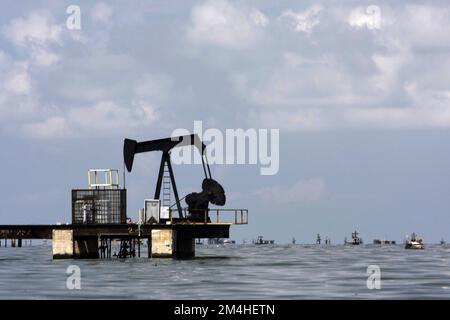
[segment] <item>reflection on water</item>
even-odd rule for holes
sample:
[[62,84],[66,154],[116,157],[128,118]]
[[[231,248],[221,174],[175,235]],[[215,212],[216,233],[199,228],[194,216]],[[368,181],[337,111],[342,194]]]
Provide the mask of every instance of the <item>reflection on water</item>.
[[[119,299],[251,299],[352,298],[360,299],[387,298],[407,299],[414,298],[450,298],[450,248],[430,245],[424,250],[406,250],[401,246],[362,246],[358,247],[342,246],[289,245],[257,246],[228,245],[224,246],[201,246],[196,249],[197,258],[190,260],[155,259],[146,258],[122,260],[52,260],[50,246],[38,246],[18,248],[0,248],[0,299],[24,298],[29,299],[83,298],[102,299],[108,298]],[[81,290],[68,290],[66,286],[67,277],[66,270],[69,265],[78,265],[81,271]],[[369,290],[366,285],[368,265],[378,265],[381,269],[381,290]]]

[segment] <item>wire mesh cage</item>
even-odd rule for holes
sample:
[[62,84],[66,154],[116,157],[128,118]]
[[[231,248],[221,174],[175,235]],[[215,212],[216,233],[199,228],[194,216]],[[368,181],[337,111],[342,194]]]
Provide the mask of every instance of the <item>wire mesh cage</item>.
[[72,190],[72,224],[117,224],[126,223],[126,189],[78,189],[76,190]]

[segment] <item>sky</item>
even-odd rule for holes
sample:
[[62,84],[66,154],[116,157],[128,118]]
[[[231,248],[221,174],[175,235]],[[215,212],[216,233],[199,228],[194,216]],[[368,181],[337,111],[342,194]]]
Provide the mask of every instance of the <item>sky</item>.
[[[231,238],[250,241],[260,235],[278,242],[288,242],[294,237],[301,243],[314,243],[317,233],[331,238],[332,243],[340,243],[356,229],[367,243],[375,238],[402,241],[407,234],[418,232],[428,243],[450,238],[450,9],[447,1],[233,1],[229,0],[185,1],[7,1],[2,1],[0,13],[0,169],[0,224],[71,222],[71,189],[87,188],[87,169],[92,168],[123,168],[122,149],[123,139],[148,140],[167,137],[177,128],[193,129],[195,121],[202,121],[204,129],[280,129],[279,170],[276,175],[261,175],[259,165],[211,165],[212,175],[226,188],[228,208],[248,208],[249,225],[231,227]],[[153,197],[160,154],[136,155],[133,171],[126,175],[129,216],[136,218],[144,199]],[[181,196],[201,189],[202,170],[200,165],[176,165],[174,169]],[[80,29],[68,28],[66,10],[72,4],[80,7]]]

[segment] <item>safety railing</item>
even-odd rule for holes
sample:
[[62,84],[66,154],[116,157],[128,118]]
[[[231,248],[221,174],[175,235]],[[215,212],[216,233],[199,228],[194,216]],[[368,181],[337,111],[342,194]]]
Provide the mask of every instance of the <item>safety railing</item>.
[[218,209],[196,210],[188,210],[188,208],[183,208],[183,219],[175,218],[180,216],[178,214],[178,209],[170,209],[169,214],[171,223],[196,224],[220,224],[241,225],[248,224],[248,209]]
[[[88,189],[119,189],[119,171],[116,169],[89,169],[88,172]],[[103,183],[99,182],[103,175]]]

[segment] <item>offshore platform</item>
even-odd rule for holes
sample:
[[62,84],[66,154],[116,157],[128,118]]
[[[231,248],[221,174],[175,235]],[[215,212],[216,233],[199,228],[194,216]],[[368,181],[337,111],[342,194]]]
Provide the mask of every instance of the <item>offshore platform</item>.
[[[224,206],[226,202],[226,196],[223,187],[212,177],[205,151],[206,147],[196,134],[141,142],[129,139],[124,139],[123,154],[126,170],[131,173],[136,154],[157,151],[162,152],[161,162],[153,198],[144,200],[144,208],[139,210],[138,222],[134,222],[127,216],[127,191],[125,187],[121,187],[119,181],[119,171],[114,169],[91,169],[88,173],[88,189],[72,189],[72,224],[36,225],[0,225],[0,247],[3,240],[6,247],[8,238],[12,246],[22,247],[22,239],[52,239],[53,259],[70,258],[112,258],[112,243],[119,243],[120,247],[116,256],[122,258],[141,256],[141,246],[146,240],[148,248],[148,257],[169,258],[189,258],[195,256],[195,238],[228,238],[230,226],[248,224],[248,209],[209,208],[209,205]],[[176,182],[171,163],[171,149],[186,146],[195,146],[201,155],[204,178],[202,184],[202,191],[189,193],[183,199],[179,198]],[[181,200],[185,201],[187,207],[183,207]],[[173,193],[174,200],[170,201]]]

